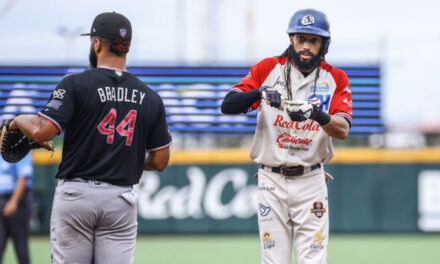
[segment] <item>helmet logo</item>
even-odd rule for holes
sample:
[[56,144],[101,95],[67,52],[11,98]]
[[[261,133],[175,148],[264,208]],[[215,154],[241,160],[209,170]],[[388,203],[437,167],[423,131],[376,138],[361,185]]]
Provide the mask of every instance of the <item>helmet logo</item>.
[[301,24],[305,26],[308,25],[314,24],[315,22],[315,17],[312,15],[307,15],[303,16],[301,20]]

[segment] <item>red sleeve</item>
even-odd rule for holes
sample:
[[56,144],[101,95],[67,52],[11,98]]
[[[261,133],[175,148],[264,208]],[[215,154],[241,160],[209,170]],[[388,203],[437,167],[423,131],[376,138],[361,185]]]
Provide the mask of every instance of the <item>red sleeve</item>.
[[[270,73],[278,63],[282,63],[279,58],[272,57],[270,58],[266,58],[251,67],[249,73],[237,84],[233,86],[232,90],[234,90],[242,92],[246,92],[260,88]],[[257,100],[252,106],[252,111],[259,107],[261,100]]]
[[330,115],[336,115],[344,117],[351,123],[352,117],[352,100],[351,91],[350,87],[349,80],[345,72],[339,69],[333,68],[331,73],[336,83],[336,89],[331,100],[329,112]]

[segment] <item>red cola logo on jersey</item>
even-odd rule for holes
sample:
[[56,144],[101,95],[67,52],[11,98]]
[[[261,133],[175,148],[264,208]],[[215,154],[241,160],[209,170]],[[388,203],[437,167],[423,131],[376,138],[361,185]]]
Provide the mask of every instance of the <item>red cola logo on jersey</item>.
[[284,120],[284,119],[283,115],[278,114],[276,119],[273,125],[276,127],[286,128],[299,130],[308,131],[319,131],[320,127],[318,123],[313,120],[309,122],[300,122],[288,120]]
[[306,146],[310,146],[312,142],[312,139],[306,138],[298,138],[297,136],[293,136],[288,133],[283,133],[278,136],[276,140],[277,143],[280,148],[283,148],[285,144],[289,144]]

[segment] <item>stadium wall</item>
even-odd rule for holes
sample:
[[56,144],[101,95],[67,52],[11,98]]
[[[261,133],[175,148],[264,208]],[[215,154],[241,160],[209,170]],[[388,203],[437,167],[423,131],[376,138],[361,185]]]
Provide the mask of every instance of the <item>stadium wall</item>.
[[[329,184],[329,208],[331,231],[336,232],[405,232],[440,231],[439,207],[435,201],[440,201],[437,190],[440,186],[440,149],[402,150],[370,149],[337,149],[335,159],[324,168],[335,177],[335,181]],[[257,220],[258,206],[256,200],[257,181],[254,177],[258,167],[249,159],[247,150],[225,150],[190,150],[173,151],[169,168],[163,173],[145,172],[138,187],[139,196],[138,209],[139,233],[218,233],[257,232]],[[32,230],[36,233],[47,233],[49,229],[50,210],[55,184],[54,176],[62,154],[58,150],[51,158],[46,152],[33,151],[35,166],[34,195],[36,203],[36,214],[33,220]]]

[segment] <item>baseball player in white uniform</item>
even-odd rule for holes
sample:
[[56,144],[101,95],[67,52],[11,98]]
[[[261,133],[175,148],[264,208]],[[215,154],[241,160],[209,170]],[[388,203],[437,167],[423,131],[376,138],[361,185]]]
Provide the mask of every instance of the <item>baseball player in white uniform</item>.
[[329,23],[324,13],[311,9],[297,11],[291,18],[288,29],[290,44],[286,51],[279,56],[264,59],[251,68],[249,74],[226,95],[221,107],[224,114],[239,114],[259,109],[256,130],[250,153],[251,158],[259,165],[258,176],[258,216],[261,245],[261,263],[291,264],[293,244],[297,264],[310,264],[327,263],[327,250],[329,231],[329,216],[326,177],[323,165],[333,157],[333,150],[331,138],[345,139],[349,133],[352,117],[352,104],[350,87],[347,75],[341,70],[326,63],[324,57],[328,50],[330,39]]

